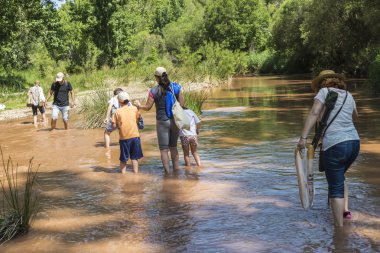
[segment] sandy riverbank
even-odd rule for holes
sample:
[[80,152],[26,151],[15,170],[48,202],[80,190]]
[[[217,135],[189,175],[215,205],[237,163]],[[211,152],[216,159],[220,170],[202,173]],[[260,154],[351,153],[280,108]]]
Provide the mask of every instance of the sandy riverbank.
[[[32,112],[31,108],[18,108],[20,109],[4,110],[0,111],[0,121],[4,121],[29,117],[32,117]],[[131,84],[127,86],[120,86],[126,91],[130,94],[133,100],[140,100],[144,101],[147,97],[149,88],[141,84]],[[224,84],[220,82],[215,82],[211,83],[207,82],[200,82],[198,83],[183,83],[182,85],[185,91],[193,91],[208,90],[212,88]],[[80,108],[80,103],[82,98],[91,95],[92,91],[91,90],[87,91],[83,91],[76,94],[76,106],[74,109]],[[47,113],[49,114],[51,110],[52,98],[51,98],[47,106]],[[112,93],[112,89],[110,89],[110,96]],[[74,90],[75,92],[75,85],[73,85]]]

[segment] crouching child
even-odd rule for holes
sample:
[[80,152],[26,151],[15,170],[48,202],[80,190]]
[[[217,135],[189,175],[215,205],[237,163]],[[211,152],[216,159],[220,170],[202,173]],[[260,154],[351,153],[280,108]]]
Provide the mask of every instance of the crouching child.
[[139,120],[140,114],[136,106],[128,106],[130,99],[128,92],[120,92],[117,97],[120,104],[120,108],[115,111],[112,118],[112,124],[114,128],[118,127],[119,131],[120,157],[120,167],[121,173],[126,173],[127,162],[130,158],[131,160],[134,173],[138,173],[138,159],[143,157],[139,132],[137,124]]

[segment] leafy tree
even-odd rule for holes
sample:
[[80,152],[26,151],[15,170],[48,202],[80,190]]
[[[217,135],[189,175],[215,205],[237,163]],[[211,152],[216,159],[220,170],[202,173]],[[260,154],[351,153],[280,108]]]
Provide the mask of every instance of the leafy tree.
[[28,1],[18,0],[9,1],[5,0],[0,0],[0,49],[0,62],[4,69],[25,68],[29,65],[29,57],[28,53],[31,48],[33,43],[38,37],[43,36],[43,32],[45,31],[44,23],[42,18],[44,11],[45,5],[52,5],[51,1],[47,0],[43,2],[39,0],[32,0]]
[[219,43],[232,50],[259,50],[264,49],[269,35],[269,14],[262,1],[260,0],[217,0],[208,2],[205,11],[205,22],[206,38],[211,41]]

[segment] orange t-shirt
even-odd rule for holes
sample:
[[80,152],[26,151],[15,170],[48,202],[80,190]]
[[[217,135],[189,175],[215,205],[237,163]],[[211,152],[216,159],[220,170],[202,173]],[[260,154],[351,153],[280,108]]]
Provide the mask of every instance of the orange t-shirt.
[[119,139],[122,140],[134,138],[139,137],[139,133],[137,124],[140,116],[139,112],[137,108],[138,107],[125,105],[118,109],[117,109],[113,115],[112,122],[113,124],[117,123],[119,130]]

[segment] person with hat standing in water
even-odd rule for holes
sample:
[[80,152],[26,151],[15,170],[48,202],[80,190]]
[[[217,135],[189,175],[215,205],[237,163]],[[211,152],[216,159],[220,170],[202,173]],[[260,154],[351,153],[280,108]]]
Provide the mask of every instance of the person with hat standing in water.
[[154,73],[155,78],[158,85],[150,89],[146,104],[143,107],[138,100],[135,102],[138,108],[147,111],[149,111],[155,103],[156,111],[156,127],[159,147],[161,156],[161,160],[166,173],[169,173],[169,149],[171,156],[174,171],[179,169],[179,156],[177,148],[177,144],[179,135],[179,129],[176,125],[173,116],[172,108],[176,98],[183,107],[185,102],[181,87],[178,83],[172,82],[169,79],[166,69],[162,67],[157,67]]
[[[57,73],[55,82],[51,86],[51,88],[45,103],[46,103],[49,99],[54,93],[54,99],[52,109],[51,130],[54,130],[56,127],[56,122],[60,111],[62,113],[62,117],[66,131],[68,128],[69,110],[75,106],[75,98],[73,89],[71,85],[68,81],[64,79],[64,74],[61,72]],[[69,92],[71,96],[71,101],[69,101]]]
[[325,173],[328,184],[328,195],[331,205],[336,227],[343,227],[343,219],[351,219],[351,213],[348,209],[348,188],[345,182],[345,173],[358,156],[360,148],[360,139],[353,122],[358,118],[358,114],[355,101],[351,93],[346,90],[346,86],[343,75],[338,74],[331,70],[323,70],[312,82],[312,88],[318,93],[314,98],[314,103],[305,123],[299,140],[297,145],[300,150],[306,147],[308,134],[322,114],[324,110],[324,106],[328,92],[331,91],[338,93],[338,97],[334,108],[331,112],[327,121],[327,126],[322,137],[322,145],[323,155],[321,161],[325,170]]
[[130,158],[131,160],[134,173],[138,173],[138,159],[141,159],[143,156],[139,132],[137,124],[139,123],[140,113],[136,107],[131,105],[129,107],[130,99],[128,92],[120,92],[117,96],[119,102],[121,106],[120,108],[116,110],[112,117],[112,122],[113,128],[117,128],[118,126],[119,132],[120,158],[120,170],[122,174],[126,173],[127,162]]

